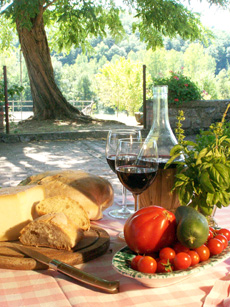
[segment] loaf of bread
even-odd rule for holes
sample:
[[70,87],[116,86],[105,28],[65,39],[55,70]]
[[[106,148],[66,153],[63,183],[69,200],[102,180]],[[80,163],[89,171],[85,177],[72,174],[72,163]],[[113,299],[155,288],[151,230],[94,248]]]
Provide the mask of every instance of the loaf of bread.
[[101,177],[94,175],[88,173],[80,170],[65,170],[61,171],[51,171],[42,173],[29,177],[20,183],[20,185],[26,185],[35,184],[42,185],[45,189],[45,198],[56,196],[56,195],[67,196],[71,198],[76,201],[83,206],[87,213],[90,220],[97,220],[103,217],[103,210],[107,208],[113,204],[114,194],[113,189],[109,181]]
[[68,197],[64,196],[55,196],[44,199],[35,206],[35,211],[39,217],[40,216],[50,213],[57,213],[62,212],[74,223],[79,227],[83,229],[84,230],[88,230],[90,227],[90,221],[88,217],[88,215],[84,208],[76,201]]
[[52,213],[44,215],[34,220],[28,224],[21,230],[21,234],[19,238],[20,242],[25,245],[47,247],[59,249],[70,250],[77,245],[77,244],[83,237],[83,231],[81,228],[77,228],[75,224],[63,213]]

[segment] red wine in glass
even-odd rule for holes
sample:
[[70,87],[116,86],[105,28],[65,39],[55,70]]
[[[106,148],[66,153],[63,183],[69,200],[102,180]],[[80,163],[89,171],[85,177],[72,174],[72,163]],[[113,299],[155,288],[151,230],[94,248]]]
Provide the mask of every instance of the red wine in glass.
[[[118,141],[121,139],[137,140],[141,140],[141,131],[138,129],[111,129],[108,133],[107,137],[106,146],[106,151],[105,153],[107,162],[111,170],[116,174],[115,164],[116,152],[118,144]],[[122,184],[122,207],[118,209],[114,209],[108,212],[110,213],[108,214],[115,218],[118,218],[127,219],[130,214],[134,212],[132,210],[127,207],[126,198],[126,190],[124,186]]]
[[134,194],[140,194],[149,187],[154,180],[156,176],[157,172],[157,168],[150,167],[142,165],[134,165],[130,166],[124,165],[125,166],[121,166],[117,167],[117,175],[122,184],[130,191]]
[[116,155],[110,155],[106,157],[107,162],[109,166],[114,173],[116,173],[115,166],[115,161]]
[[143,192],[151,185],[155,178],[158,170],[158,165],[157,144],[154,139],[151,144],[146,145],[143,141],[127,140],[120,140],[118,145],[115,163],[115,167],[117,175],[119,179],[123,186],[135,195],[135,210],[139,210],[139,205],[138,196]]

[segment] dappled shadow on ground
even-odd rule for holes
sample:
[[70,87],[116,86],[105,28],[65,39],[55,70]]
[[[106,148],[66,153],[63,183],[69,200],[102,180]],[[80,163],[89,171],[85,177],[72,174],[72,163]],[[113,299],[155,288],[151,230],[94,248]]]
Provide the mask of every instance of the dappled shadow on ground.
[[126,124],[117,120],[110,120],[96,119],[91,122],[87,123],[80,123],[75,120],[34,120],[33,118],[29,118],[29,119],[21,121],[17,123],[10,123],[10,134],[25,133],[35,133],[58,132],[72,132],[84,130],[107,130],[113,128],[118,128],[138,126],[138,124],[133,123],[130,125],[128,119]]
[[[88,141],[87,136],[80,140],[72,140],[38,141],[23,143],[6,143],[0,142],[0,163],[1,167],[0,174],[0,187],[14,186],[27,177],[33,174],[49,170],[74,169],[81,169],[94,174],[102,176],[110,180],[113,185],[117,185],[118,181],[117,177],[110,169],[105,158],[105,138]],[[10,126],[10,135],[25,134],[33,134],[59,132],[65,132],[86,131],[86,136],[88,131],[108,130],[114,128],[118,128],[137,127],[128,123],[124,123],[114,120],[96,120],[86,124],[79,123],[75,121],[65,120],[49,120],[39,121],[31,118]]]
[[113,187],[119,186],[118,193],[121,190],[118,178],[111,170],[108,165],[105,158],[105,140],[90,141],[85,140],[81,141],[47,141],[23,143],[18,143],[8,144],[0,143],[0,163],[1,167],[0,174],[0,187],[14,186],[18,185],[21,181],[34,174],[46,171],[68,169],[76,169],[83,170],[90,173],[101,176],[107,179],[112,183]]

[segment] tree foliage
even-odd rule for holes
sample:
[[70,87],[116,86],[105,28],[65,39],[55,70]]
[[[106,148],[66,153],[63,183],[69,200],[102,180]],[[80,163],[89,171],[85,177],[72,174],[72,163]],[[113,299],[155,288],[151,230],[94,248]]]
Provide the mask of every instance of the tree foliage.
[[[109,33],[113,36],[119,38],[125,33],[119,17],[120,7],[116,5],[114,0],[105,1],[101,0],[92,1],[74,0],[71,1],[67,0],[16,0],[12,1],[6,0],[1,0],[1,6],[10,5],[3,11],[5,17],[10,19],[13,23],[19,20],[21,27],[30,30],[34,27],[33,21],[37,15],[44,15],[44,21],[46,25],[50,27],[49,34],[49,41],[60,50],[64,49],[69,51],[72,46],[86,48],[89,37],[104,37]],[[198,14],[193,13],[184,6],[182,1],[176,0],[154,0],[150,1],[144,0],[124,0],[125,5],[132,10],[132,12],[136,17],[133,21],[133,32],[139,30],[141,39],[148,43],[148,47],[163,46],[163,37],[167,36],[171,38],[177,35],[184,39],[195,40],[197,39],[204,40],[208,30],[203,27]]]
[[[122,0],[132,14],[121,24],[122,9],[117,5],[115,0],[15,0],[1,0],[0,4],[2,9],[0,16],[0,26],[8,24],[17,29],[21,46],[26,64],[37,118],[56,118],[62,114],[70,117],[77,111],[70,107],[66,99],[72,98],[72,96],[79,97],[79,88],[84,88],[84,96],[93,95],[92,90],[93,83],[90,75],[85,76],[77,70],[82,63],[75,64],[76,55],[80,54],[82,50],[86,52],[88,62],[91,57],[97,57],[97,69],[105,64],[106,60],[113,61],[122,57],[131,60],[131,51],[144,56],[148,55],[147,51],[143,51],[142,45],[154,49],[158,46],[163,47],[166,36],[170,39],[177,36],[181,40],[168,41],[168,51],[172,46],[176,46],[176,51],[171,51],[171,58],[168,52],[163,53],[162,49],[156,49],[156,55],[149,51],[149,67],[151,75],[169,70],[169,66],[174,65],[173,70],[181,62],[178,57],[181,43],[185,40],[194,40],[206,41],[210,32],[201,25],[199,15],[192,13],[183,5],[183,1],[177,0]],[[69,58],[76,71],[74,75],[63,77],[61,72],[63,68],[57,60],[54,65],[59,68],[54,74],[50,54],[51,48],[57,52],[63,51],[62,63],[66,63],[66,52],[70,52]],[[9,48],[13,35],[11,28],[5,26],[0,47]],[[209,0],[210,3],[218,3],[224,7],[228,1],[222,0],[215,1]],[[72,78],[74,85],[74,94],[66,94],[71,92],[70,83],[68,78]],[[125,41],[117,43],[123,37],[130,39],[130,44],[126,45]],[[62,94],[58,87],[65,90],[66,98]],[[140,38],[143,45],[137,44]],[[93,55],[93,47],[97,54]],[[172,59],[170,63],[166,63],[168,59]],[[141,63],[145,61],[138,58]],[[99,53],[104,56],[98,57]],[[184,43],[183,48],[187,48]],[[161,68],[157,63],[161,63]],[[138,102],[133,110],[138,106]]]
[[40,14],[40,18],[44,17],[44,24],[51,28],[49,40],[60,50],[64,49],[69,50],[71,46],[84,48],[87,42],[87,38],[94,36],[106,36],[105,28],[113,35],[122,35],[123,29],[119,17],[119,9],[115,6],[113,1],[90,1],[77,0],[73,1],[65,0],[16,0],[12,1],[1,1],[2,5],[11,2],[11,4],[4,10],[5,16],[15,22],[20,21],[20,28],[25,28],[30,32],[34,26],[34,19]]
[[[133,115],[137,111],[138,111],[142,104],[142,66],[140,62],[134,62],[129,59],[127,60],[122,57],[113,63],[106,63],[101,70],[101,71],[97,76],[97,81],[98,95],[101,100],[106,104],[112,107],[118,111],[126,110],[129,114]],[[147,77],[147,83],[150,83],[150,74]]]
[[177,35],[184,39],[188,39],[192,41],[199,39],[204,41],[205,37],[204,34],[208,34],[208,30],[204,28],[201,22],[200,23],[199,15],[195,14],[190,11],[183,5],[182,1],[170,0],[163,1],[155,0],[149,1],[141,0],[137,0],[135,8],[137,13],[136,15],[141,21],[133,24],[133,30],[139,29],[141,41],[142,40],[148,41],[147,42],[148,47],[163,46],[163,37],[167,36],[171,38]]

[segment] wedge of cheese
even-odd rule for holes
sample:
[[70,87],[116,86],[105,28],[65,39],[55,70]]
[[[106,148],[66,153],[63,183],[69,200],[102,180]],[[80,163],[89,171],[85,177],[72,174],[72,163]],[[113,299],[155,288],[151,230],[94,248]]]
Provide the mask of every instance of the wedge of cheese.
[[35,185],[37,186],[23,186],[3,188],[0,189],[0,241],[11,241],[19,239],[21,229],[31,221],[33,220],[35,206],[38,202],[43,200],[45,196],[44,187]]

